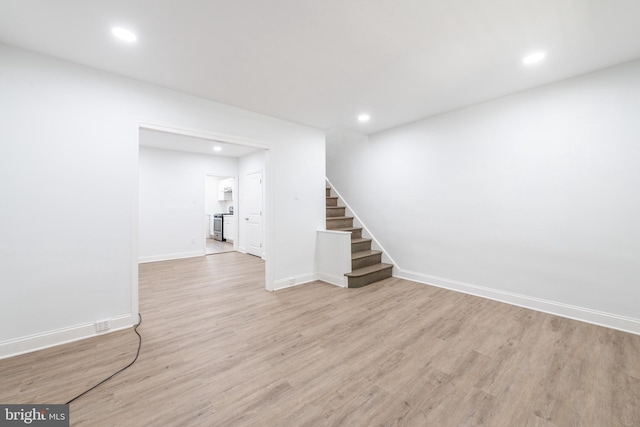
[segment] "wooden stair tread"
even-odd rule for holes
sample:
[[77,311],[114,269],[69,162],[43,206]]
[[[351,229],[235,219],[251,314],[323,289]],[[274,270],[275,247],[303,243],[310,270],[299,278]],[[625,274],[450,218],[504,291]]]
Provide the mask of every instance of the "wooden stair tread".
[[[326,206],[326,217],[327,219],[332,218],[336,218],[336,217],[340,218],[344,217],[345,213],[345,207],[330,206]],[[343,224],[346,225],[350,225],[348,224]]]
[[353,217],[349,216],[338,216],[336,217],[327,217],[326,220],[338,220],[353,219]]
[[346,228],[339,228],[334,230],[336,231],[340,231],[351,232],[355,231],[362,230],[362,227],[348,227]]
[[351,243],[355,243],[366,242],[372,241],[372,239],[370,238],[355,238],[351,240]]
[[366,251],[361,251],[352,253],[351,258],[353,260],[359,259],[362,258],[373,255],[381,254],[382,252],[378,250],[364,250]]
[[346,273],[345,276],[350,277],[359,277],[376,272],[392,268],[393,264],[381,263],[361,268],[354,270],[350,273]]

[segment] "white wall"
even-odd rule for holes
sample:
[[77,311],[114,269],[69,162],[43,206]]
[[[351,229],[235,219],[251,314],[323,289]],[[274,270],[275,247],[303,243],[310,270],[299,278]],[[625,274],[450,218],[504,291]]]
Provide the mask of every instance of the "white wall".
[[[0,300],[0,357],[91,335],[94,321],[107,318],[116,319],[113,327],[125,327],[137,321],[138,132],[141,121],[198,132],[202,135],[231,135],[237,140],[257,141],[269,148],[272,209],[268,232],[279,237],[272,242],[267,261],[267,286],[273,288],[275,282],[314,273],[315,230],[323,223],[324,134],[320,131],[102,72],[0,44],[0,169],[3,173],[0,188],[3,205],[0,214],[2,293]],[[300,187],[306,197],[294,203],[291,196]]]
[[327,133],[327,175],[397,263],[396,275],[640,333],[640,148],[640,61],[630,63],[392,129],[367,137],[337,130]]
[[[235,158],[175,151],[140,146],[139,160],[139,261],[144,262],[191,257],[205,254],[206,222],[205,193],[205,175],[210,172],[223,176],[236,176],[238,169],[238,160]],[[217,199],[217,188],[214,194]]]

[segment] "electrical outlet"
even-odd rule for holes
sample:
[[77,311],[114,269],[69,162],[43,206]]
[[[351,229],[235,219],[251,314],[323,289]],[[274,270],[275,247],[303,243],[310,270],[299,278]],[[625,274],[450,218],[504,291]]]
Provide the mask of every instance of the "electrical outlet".
[[97,321],[95,323],[95,328],[96,332],[103,332],[108,330],[111,328],[110,321],[109,319],[105,320]]

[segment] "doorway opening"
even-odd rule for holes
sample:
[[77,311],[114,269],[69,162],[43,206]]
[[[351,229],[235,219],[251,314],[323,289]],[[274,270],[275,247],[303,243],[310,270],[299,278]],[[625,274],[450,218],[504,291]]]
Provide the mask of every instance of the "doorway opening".
[[237,237],[237,221],[235,215],[237,211],[238,199],[238,193],[235,177],[206,174],[204,186],[205,190],[205,214],[206,228],[205,255],[210,255],[234,251],[238,241]]
[[[138,263],[179,259],[235,251],[247,254],[246,227],[245,214],[246,204],[242,199],[248,171],[262,170],[264,180],[268,179],[268,146],[258,141],[227,135],[147,123],[139,123],[139,178],[137,220],[137,246],[135,252]],[[261,231],[262,250],[260,254],[265,263],[265,288],[270,291],[270,261],[267,256],[268,238],[268,219],[266,210],[260,212],[265,221]],[[264,201],[268,199],[268,187],[262,183],[261,192]],[[216,236],[216,224],[222,223],[221,233]],[[157,176],[162,178],[159,186]]]

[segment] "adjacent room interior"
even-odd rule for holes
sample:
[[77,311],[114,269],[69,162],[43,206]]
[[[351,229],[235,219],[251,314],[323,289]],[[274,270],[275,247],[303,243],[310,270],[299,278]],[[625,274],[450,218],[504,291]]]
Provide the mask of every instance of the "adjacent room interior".
[[[264,148],[192,136],[188,134],[140,128],[139,171],[139,262],[152,262],[237,251],[247,252],[246,231],[248,221],[238,219],[247,217],[247,199],[255,199],[251,177],[257,173],[262,174],[266,167],[267,152]],[[265,204],[263,182],[260,182],[258,209],[262,212]],[[264,237],[261,230],[257,240],[262,241]],[[262,257],[262,253],[254,254]]]

